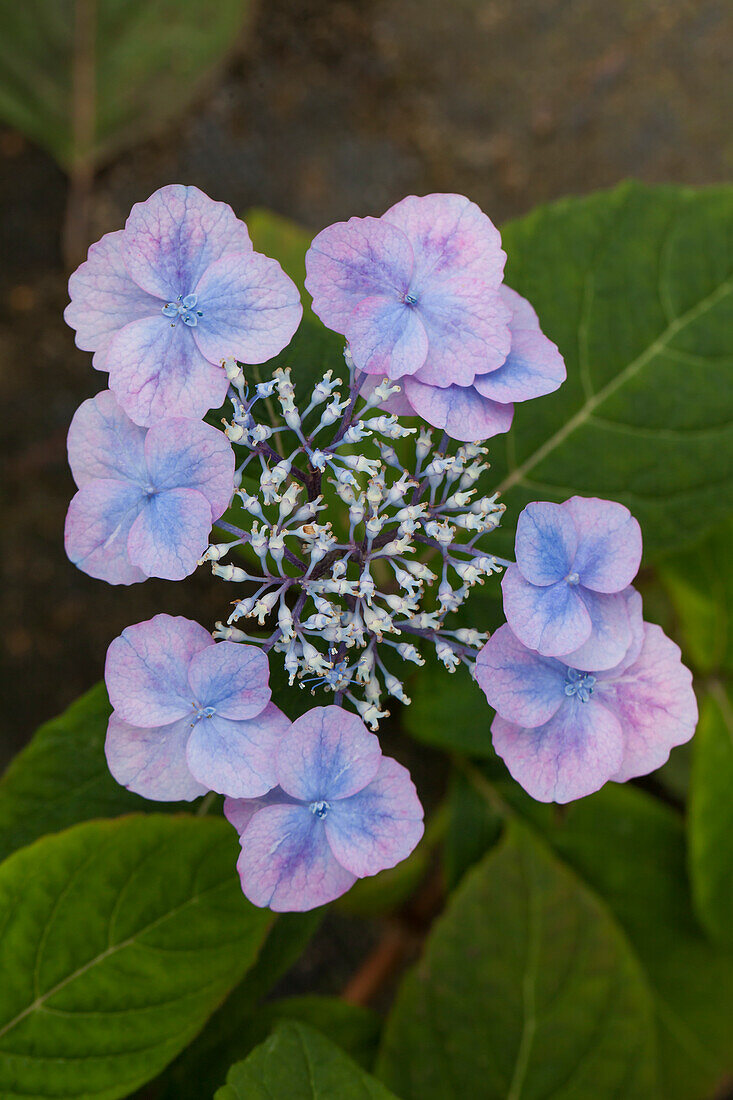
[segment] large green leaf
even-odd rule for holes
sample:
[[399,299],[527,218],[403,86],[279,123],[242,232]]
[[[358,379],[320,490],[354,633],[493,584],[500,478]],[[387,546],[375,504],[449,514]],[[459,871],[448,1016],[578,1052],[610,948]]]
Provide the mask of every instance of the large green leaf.
[[719,671],[733,672],[733,557],[730,552],[733,541],[733,518],[718,527],[699,545],[684,553],[674,555],[660,563],[659,574],[677,613],[684,651],[697,672],[707,675]]
[[237,844],[232,829],[220,819],[134,815],[113,821],[84,823],[15,852],[0,868],[0,973],[0,1095],[6,1100],[39,1100],[53,1096],[57,1100],[110,1100],[125,1096],[156,1074],[192,1039],[216,1006],[252,963],[266,933],[271,914],[250,906],[241,895],[235,871]]
[[64,713],[41,726],[29,744],[11,763],[0,781],[0,860],[14,850],[48,833],[64,829],[78,822],[98,817],[112,817],[141,810],[176,811],[190,807],[189,803],[154,804],[128,792],[113,779],[107,767],[104,751],[107,724],[111,709],[104,684],[98,684],[73,703]]
[[467,870],[480,859],[497,841],[501,833],[503,819],[499,808],[489,802],[461,772],[456,771],[452,778],[448,798],[449,819],[444,848],[444,858],[445,872],[448,888],[453,890]]
[[265,1002],[249,1019],[246,1041],[250,1048],[260,1043],[279,1025],[285,1021],[299,1022],[309,1025],[328,1038],[364,1068],[369,1069],[375,1058],[381,1026],[380,1016],[368,1008],[349,1003],[335,996],[315,995],[301,995]]
[[559,852],[606,901],[625,930],[643,966],[653,992],[658,1023],[659,1074],[663,1100],[698,1100],[711,1094],[721,1078],[733,1070],[733,953],[715,949],[704,935],[694,915],[686,873],[684,824],[677,813],[635,788],[609,785],[596,795],[572,805],[552,841]]
[[448,1100],[466,1097],[494,1100],[561,1100],[648,1099],[654,1088],[653,1024],[650,998],[637,964],[620,931],[605,910],[574,876],[517,824],[512,826],[502,844],[468,875],[430,935],[423,960],[404,982],[386,1026],[379,1066],[380,1076],[406,1100]]
[[282,1024],[268,1040],[254,1050],[246,1060],[232,1067],[225,1085],[215,1093],[215,1100],[337,1100],[397,1100],[385,1087],[362,1070],[335,1045],[316,1031],[299,1023]]
[[703,924],[714,939],[733,945],[733,704],[730,691],[717,681],[711,684],[702,704],[700,719],[695,738],[689,808],[690,875],[697,912]]
[[173,118],[185,112],[215,67],[235,47],[252,8],[248,0],[141,0],[27,0],[23,3],[3,5],[3,29],[0,38],[0,115],[52,153],[65,168],[99,163],[121,147],[160,128]]
[[254,965],[213,1015],[201,1033],[166,1070],[154,1085],[152,1094],[146,1090],[145,1100],[152,1095],[158,1100],[200,1100],[202,1095],[211,1095],[225,1077],[232,1063],[244,1057],[255,1043],[261,1040],[267,1032],[258,1032],[256,1038],[250,1038],[252,1024],[259,1018],[262,999],[295,963],[304,950],[323,918],[323,910],[277,915]]
[[[556,341],[566,360],[569,378],[556,394],[519,405],[511,432],[491,442],[492,482],[502,489],[508,510],[502,530],[511,530],[522,507],[534,499],[562,500],[575,493],[623,500],[643,525],[647,560],[697,538],[731,510],[733,482],[733,289],[730,248],[733,190],[729,187],[702,189],[625,184],[612,191],[554,203],[503,227],[503,242],[508,255],[505,281],[533,302],[545,331]],[[507,547],[507,539],[497,532],[495,545]]]
[[603,790],[558,812],[533,802],[515,784],[495,779],[492,774],[470,767],[469,772],[476,788],[488,800],[490,813],[499,811],[509,818],[515,813],[532,822],[566,862],[611,909],[627,936],[641,964],[654,998],[658,1037],[660,1094],[666,1100],[699,1100],[710,1095],[719,1081],[733,1070],[733,952],[720,950],[708,941],[695,917],[686,872],[685,832],[680,815],[635,787],[609,784]]

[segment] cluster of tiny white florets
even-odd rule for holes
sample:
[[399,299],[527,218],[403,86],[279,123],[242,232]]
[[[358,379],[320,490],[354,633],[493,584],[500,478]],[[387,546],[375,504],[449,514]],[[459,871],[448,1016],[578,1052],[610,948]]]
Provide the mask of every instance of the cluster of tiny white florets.
[[[216,638],[252,642],[281,654],[291,682],[325,689],[350,702],[372,729],[388,714],[383,701],[389,696],[410,703],[396,671],[402,662],[424,664],[419,645],[429,644],[449,672],[465,662],[470,668],[486,635],[474,629],[446,629],[444,619],[462,605],[473,587],[506,564],[476,545],[499,524],[504,507],[494,496],[477,496],[476,483],[487,468],[484,448],[468,443],[446,454],[444,438],[436,444],[430,431],[407,427],[378,408],[400,388],[385,379],[366,400],[358,397],[361,381],[346,352],[350,378],[349,392],[342,398],[342,381],[329,371],[315,387],[305,410],[299,413],[289,369],[277,369],[272,379],[249,390],[241,367],[232,360],[223,364],[230,380],[231,419],[224,422],[227,437],[246,453],[237,471],[236,501],[245,517],[238,526],[224,521],[217,525],[234,538],[211,546],[204,556],[218,577],[247,587],[225,623],[217,623]],[[236,625],[245,618],[272,629],[268,636],[248,634]],[[234,564],[230,559],[240,546],[259,564]],[[269,412],[269,426],[254,415]]]

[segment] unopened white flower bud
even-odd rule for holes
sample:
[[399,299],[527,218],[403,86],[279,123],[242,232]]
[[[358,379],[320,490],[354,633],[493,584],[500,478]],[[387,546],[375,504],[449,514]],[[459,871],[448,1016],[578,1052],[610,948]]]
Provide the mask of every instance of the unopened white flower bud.
[[251,579],[250,574],[244,569],[228,564],[220,565],[216,562],[212,562],[212,574],[225,580],[236,583],[242,583]]

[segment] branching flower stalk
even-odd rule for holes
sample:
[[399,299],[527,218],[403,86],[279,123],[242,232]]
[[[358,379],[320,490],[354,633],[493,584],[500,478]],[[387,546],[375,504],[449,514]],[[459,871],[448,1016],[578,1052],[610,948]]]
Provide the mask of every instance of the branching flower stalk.
[[[394,415],[381,414],[377,407],[401,389],[386,380],[365,399],[358,397],[363,379],[346,351],[349,389],[342,397],[342,381],[329,370],[315,387],[303,412],[299,412],[289,370],[278,368],[272,380],[249,387],[242,369],[233,359],[226,362],[231,413],[224,430],[233,446],[246,454],[237,467],[236,505],[247,514],[240,527],[223,520],[216,525],[234,539],[211,545],[202,560],[210,560],[214,574],[229,582],[254,586],[254,591],[236,600],[226,623],[217,623],[215,638],[254,643],[281,654],[291,682],[332,692],[337,703],[347,699],[373,730],[386,715],[385,697],[410,701],[394,668],[401,662],[424,664],[420,643],[433,647],[437,657],[451,673],[462,663],[471,668],[486,635],[474,629],[451,629],[445,618],[460,607],[474,586],[509,563],[487,552],[481,540],[498,526],[504,508],[495,496],[477,496],[476,483],[487,468],[486,449],[470,442],[449,455],[445,435],[436,447],[432,431],[403,426]],[[323,480],[348,513],[349,532],[338,532],[329,518]],[[282,422],[271,427],[257,418],[258,406],[275,396],[281,409]],[[260,568],[222,561],[238,546],[247,546]],[[246,618],[274,626],[268,637],[249,634],[235,624]],[[402,440],[412,451],[408,469],[392,444]],[[281,458],[271,443],[277,437],[286,456]]]

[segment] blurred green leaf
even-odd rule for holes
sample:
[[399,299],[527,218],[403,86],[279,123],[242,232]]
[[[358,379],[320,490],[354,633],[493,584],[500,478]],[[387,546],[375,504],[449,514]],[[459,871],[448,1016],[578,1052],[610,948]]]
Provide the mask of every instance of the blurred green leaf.
[[[463,765],[477,792],[487,800],[487,821],[497,814],[510,821],[516,815],[530,823],[612,911],[628,937],[653,994],[658,1036],[660,1096],[667,1100],[697,1100],[709,1096],[722,1079],[733,1070],[733,952],[719,949],[708,940],[694,915],[687,875],[684,824],[679,814],[635,787],[610,784],[594,795],[563,808],[536,803],[489,761],[479,767]],[[475,860],[477,845],[464,844],[462,850]]]
[[336,1046],[313,1029],[298,1023],[285,1023],[266,1041],[254,1050],[247,1059],[231,1068],[225,1085],[216,1092],[214,1100],[337,1100],[397,1100],[384,1086],[365,1072]]
[[309,304],[310,298],[305,290],[304,284],[306,275],[305,256],[313,236],[297,223],[270,210],[257,207],[251,209],[246,213],[245,218],[255,250],[277,259],[283,269],[296,284],[301,294]]
[[712,938],[733,946],[733,702],[730,691],[717,681],[711,684],[702,701],[700,719],[694,740],[693,763],[688,814],[689,826],[689,863],[693,894],[699,918]]
[[12,854],[0,868],[0,971],[3,975],[0,1002],[0,1095],[105,1100],[128,1096],[138,1086],[156,1075],[195,1035],[216,1006],[253,963],[272,916],[251,906],[242,896],[234,871],[237,847],[234,831],[221,819],[136,815],[112,821],[83,823]]
[[694,915],[687,876],[684,826],[680,815],[636,788],[609,784],[597,794],[571,805],[551,839],[558,852],[606,902],[624,928],[646,974],[655,999],[658,1029],[660,1091],[664,1100],[699,1100],[712,1094],[722,1079],[733,1071],[733,953],[716,949],[706,938]]
[[511,824],[505,840],[466,877],[430,934],[423,960],[405,980],[387,1022],[378,1066],[380,1075],[405,1100],[446,1100],[450,1097],[514,1100],[551,1097],[556,1100],[648,1099],[654,1090],[653,1020],[650,996],[636,961],[614,921],[574,875],[517,824]]
[[153,804],[121,787],[109,773],[104,753],[107,724],[111,709],[104,684],[100,683],[76,700],[64,713],[41,726],[27,747],[14,758],[0,781],[0,860],[14,850],[50,832],[60,831],[78,822],[99,817],[112,817],[137,811],[174,812],[192,808],[190,803]]
[[248,1038],[250,1048],[260,1043],[280,1024],[286,1021],[293,1021],[309,1025],[327,1037],[365,1069],[370,1069],[375,1057],[381,1028],[381,1018],[370,1009],[349,1003],[334,996],[305,995],[284,998],[266,1003],[251,1017]]
[[262,1010],[261,1000],[299,959],[323,918],[323,909],[304,912],[277,915],[253,966],[209,1020],[203,1031],[166,1070],[145,1095],[146,1100],[152,1095],[157,1100],[201,1100],[202,1095],[210,1096],[222,1081],[233,1062],[246,1056],[250,1050],[268,1031],[251,1036],[251,1029],[256,1026]]
[[461,772],[455,770],[448,795],[449,821],[444,850],[445,869],[448,889],[453,890],[468,869],[482,857],[499,840],[504,816],[467,779]]
[[544,206],[502,228],[503,243],[508,255],[506,282],[533,302],[545,332],[557,343],[567,362],[568,379],[556,394],[518,405],[512,431],[490,443],[491,487],[501,487],[508,514],[495,537],[498,554],[511,551],[511,534],[520,510],[532,499],[562,500],[575,493],[619,499],[630,508],[642,524],[647,562],[695,539],[730,513],[733,500],[733,286],[729,243],[733,213],[732,187],[698,189],[626,183],[613,190]]
[[461,665],[454,673],[450,673],[427,649],[424,653],[425,664],[411,677],[408,688],[412,703],[402,711],[402,723],[405,730],[418,740],[444,750],[461,752],[477,757],[494,755],[491,743],[490,727],[494,712],[489,708],[485,697],[465,666]]
[[688,742],[682,745],[673,748],[667,761],[653,775],[653,783],[657,785],[680,807],[684,805],[688,797],[693,749],[693,742]]
[[218,0],[214,5],[204,0],[28,0],[24,3],[3,5],[3,31],[0,37],[0,116],[51,152],[63,167],[71,170],[81,164],[97,165],[121,148],[164,127],[170,121],[186,112],[214,70],[238,43],[253,9],[248,0]]
[[353,887],[335,903],[340,911],[351,915],[372,918],[392,912],[403,904],[412,896],[427,872],[430,862],[430,851],[421,843],[405,860],[393,867],[381,872],[377,875],[357,880]]
[[680,640],[686,656],[698,672],[704,675],[719,671],[733,672],[733,556],[730,551],[733,541],[733,519],[729,519],[726,523],[715,529],[701,544],[682,554],[675,555],[662,561],[658,569],[659,575],[670,596],[679,620]]
[[310,307],[310,298],[304,290],[305,268],[305,257],[312,235],[290,220],[268,211],[257,208],[245,215],[254,248],[278,260],[285,271],[299,287],[303,300],[304,314],[299,328],[289,345],[263,368],[263,375],[270,376],[277,367],[290,367],[293,381],[302,394],[308,392],[327,370],[332,369],[335,375],[346,378],[346,370],[343,357],[345,342],[343,337],[326,328]]

